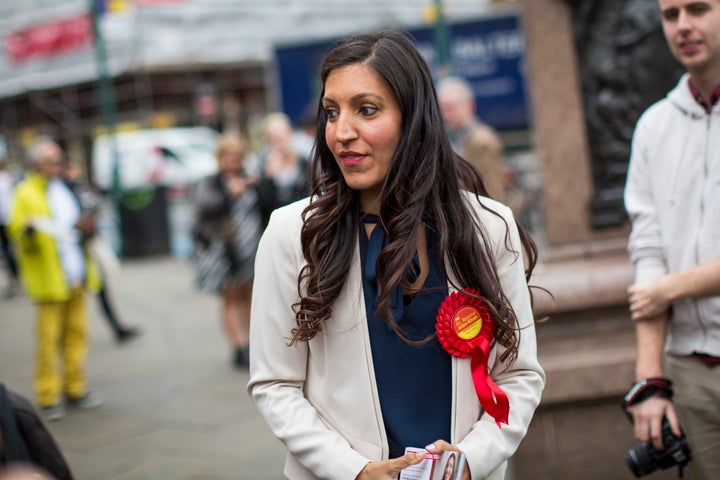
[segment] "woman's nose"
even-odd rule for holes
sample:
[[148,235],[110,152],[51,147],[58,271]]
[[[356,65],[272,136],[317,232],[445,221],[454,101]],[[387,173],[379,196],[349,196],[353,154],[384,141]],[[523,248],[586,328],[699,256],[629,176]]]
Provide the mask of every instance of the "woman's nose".
[[355,138],[356,136],[356,130],[352,120],[347,114],[340,114],[336,121],[336,140],[340,142],[346,142]]

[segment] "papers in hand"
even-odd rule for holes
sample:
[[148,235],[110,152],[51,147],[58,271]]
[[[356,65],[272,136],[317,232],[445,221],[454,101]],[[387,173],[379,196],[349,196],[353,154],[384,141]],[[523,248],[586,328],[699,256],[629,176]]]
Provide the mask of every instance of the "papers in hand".
[[[450,451],[446,451],[441,454],[433,454],[427,453],[424,459],[419,463],[403,469],[400,474],[399,480],[461,480],[465,465],[465,456],[463,452]],[[404,453],[413,452],[421,452],[425,451],[423,448],[407,447]]]
[[30,223],[34,229],[40,232],[51,236],[58,240],[69,241],[74,241],[76,242],[80,240],[79,232],[73,228],[60,225],[52,220],[50,217],[34,217]]

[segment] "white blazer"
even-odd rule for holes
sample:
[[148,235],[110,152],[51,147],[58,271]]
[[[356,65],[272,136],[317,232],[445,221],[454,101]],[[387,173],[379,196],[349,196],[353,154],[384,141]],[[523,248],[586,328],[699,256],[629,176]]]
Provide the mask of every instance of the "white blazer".
[[[247,389],[273,432],[284,444],[288,451],[284,472],[288,479],[318,479],[353,480],[368,462],[387,459],[389,450],[380,407],[369,340],[362,283],[359,246],[355,250],[346,284],[321,332],[310,341],[287,346],[296,319],[291,307],[298,299],[298,274],[305,262],[300,245],[301,213],[310,200],[304,199],[275,211],[260,244],[256,259],[250,334],[250,380]],[[451,440],[466,454],[473,479],[503,479],[507,459],[514,453],[525,434],[541,396],[546,377],[537,359],[534,323],[524,272],[519,236],[509,209],[498,202],[482,197],[482,203],[497,212],[499,216],[482,208],[473,194],[465,198],[489,237],[503,290],[514,308],[521,328],[518,358],[509,368],[499,361],[503,347],[493,347],[489,360],[491,376],[508,396],[510,405],[509,424],[499,429],[493,418],[483,412],[474,389],[469,359],[452,358],[453,382]]]

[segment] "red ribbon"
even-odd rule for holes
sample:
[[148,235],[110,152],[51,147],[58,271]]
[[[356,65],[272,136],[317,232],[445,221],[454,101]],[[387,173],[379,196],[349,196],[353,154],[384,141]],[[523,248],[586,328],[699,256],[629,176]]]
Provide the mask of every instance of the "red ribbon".
[[480,298],[480,291],[473,289],[467,289],[452,293],[442,302],[436,317],[436,331],[439,342],[449,354],[461,358],[471,357],[471,370],[476,393],[483,409],[494,418],[500,429],[502,423],[508,424],[509,410],[509,400],[504,391],[494,383],[489,374],[488,358],[494,337],[494,322],[485,301]]

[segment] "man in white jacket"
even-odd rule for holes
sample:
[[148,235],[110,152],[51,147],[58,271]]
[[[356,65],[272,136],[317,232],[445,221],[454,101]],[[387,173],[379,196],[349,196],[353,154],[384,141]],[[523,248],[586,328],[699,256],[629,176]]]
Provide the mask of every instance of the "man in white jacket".
[[667,97],[649,108],[639,120],[634,135],[624,203],[632,221],[628,250],[635,267],[635,282],[628,290],[631,315],[636,322],[637,340],[636,384],[626,400],[626,406],[633,417],[636,438],[662,449],[661,420],[666,416],[676,436],[683,428],[692,451],[692,468],[697,479],[720,479],[720,352],[720,153],[720,0],[659,0],[663,29],[672,53],[688,71]]

